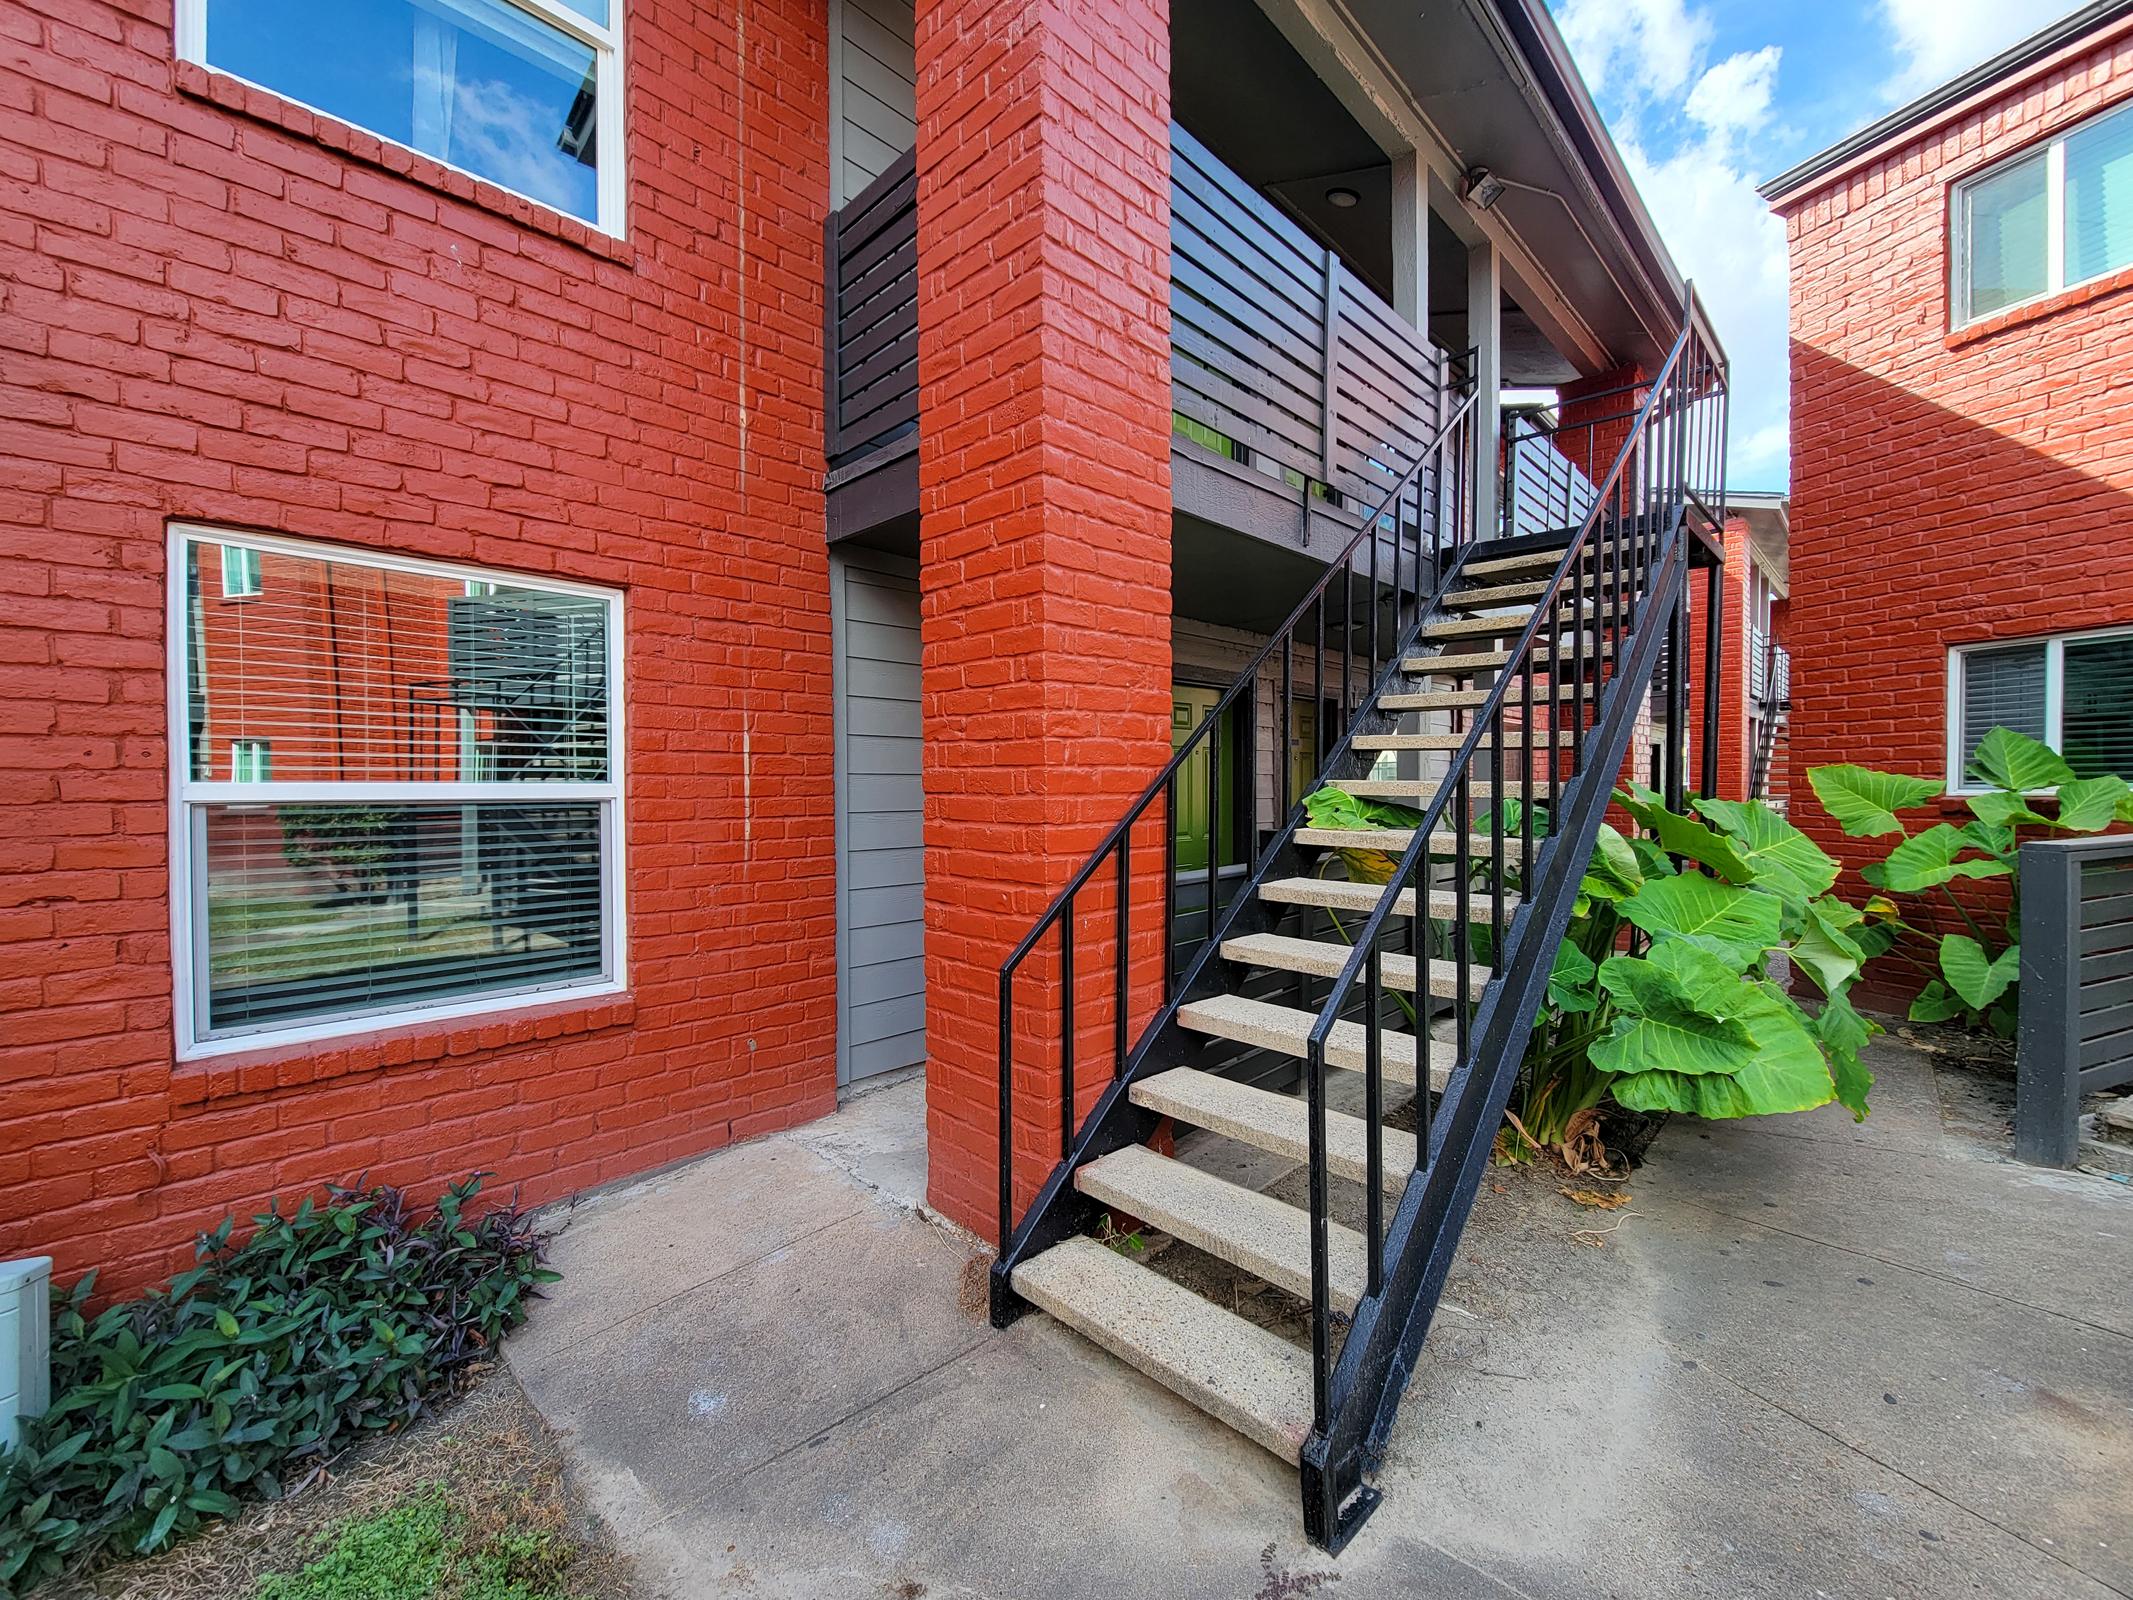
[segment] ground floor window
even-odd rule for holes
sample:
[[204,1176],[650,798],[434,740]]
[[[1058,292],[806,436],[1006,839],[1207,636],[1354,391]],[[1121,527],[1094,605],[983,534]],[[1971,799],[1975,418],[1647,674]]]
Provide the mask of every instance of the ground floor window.
[[2133,775],[2133,629],[1958,648],[1951,656],[1949,739],[1950,788],[1959,792],[1976,788],[1966,772],[1981,740],[1995,727],[2004,726],[2045,743],[2061,753],[2078,776]]
[[621,599],[613,592],[197,528],[177,529],[172,544],[173,899],[180,1051],[191,1055],[496,1008],[558,991],[619,988],[623,970],[619,754]]

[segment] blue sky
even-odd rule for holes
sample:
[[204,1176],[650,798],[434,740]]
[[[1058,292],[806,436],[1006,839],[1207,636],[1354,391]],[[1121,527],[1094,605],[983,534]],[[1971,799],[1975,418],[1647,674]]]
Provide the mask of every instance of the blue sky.
[[1785,241],[1782,228],[1754,192],[1754,186],[2078,7],[2076,0],[1708,0],[1550,0],[1556,19],[1669,246],[1712,310],[1735,369],[1729,480],[1736,489],[1782,489],[1787,485]]

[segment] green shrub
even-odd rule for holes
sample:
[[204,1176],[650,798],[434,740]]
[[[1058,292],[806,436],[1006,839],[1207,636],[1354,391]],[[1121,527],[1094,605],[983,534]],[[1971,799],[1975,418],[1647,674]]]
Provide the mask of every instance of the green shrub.
[[479,1176],[447,1189],[434,1211],[418,1218],[401,1191],[387,1187],[332,1189],[324,1206],[307,1199],[291,1214],[269,1211],[242,1243],[232,1243],[232,1219],[198,1241],[199,1265],[147,1296],[86,1315],[93,1273],[55,1309],[52,1343],[54,1403],[0,1460],[0,1593],[18,1593],[102,1552],[148,1552],[163,1548],[207,1519],[230,1515],[244,1498],[279,1498],[338,1451],[412,1421],[526,1314],[528,1298],[556,1275],[539,1266],[540,1244],[516,1208],[498,1208],[470,1221],[464,1210],[481,1186]]
[[[1967,777],[1984,791],[1963,797],[1973,819],[1960,827],[1940,820],[1911,833],[1897,813],[1940,805],[1942,781],[1842,764],[1809,769],[1809,780],[1823,806],[1846,835],[1856,838],[1898,837],[1885,859],[1861,868],[1862,879],[1881,892],[1868,900],[1864,915],[1887,929],[1894,956],[1911,964],[1925,981],[1909,1012],[1910,1021],[1959,1021],[2012,1038],[2017,1026],[2020,955],[2020,848],[2025,832],[2097,834],[2133,820],[2133,787],[2116,774],[2079,778],[2061,755],[2026,735],[1998,726],[1985,736],[1967,767]],[[1907,919],[1902,906],[1936,894],[1954,910],[1968,931],[1942,933]],[[2005,878],[2005,898],[1972,906],[1956,893],[1957,882]],[[2056,803],[2048,815],[2032,809],[2031,796],[2049,792]]]

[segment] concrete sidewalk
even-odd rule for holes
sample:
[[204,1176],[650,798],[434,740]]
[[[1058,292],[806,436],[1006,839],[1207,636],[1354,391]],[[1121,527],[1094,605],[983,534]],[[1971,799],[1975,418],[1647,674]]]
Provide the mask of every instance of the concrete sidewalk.
[[2099,1600],[2133,1591],[2133,1189],[2095,1175],[2041,1173],[2005,1162],[2005,1090],[1887,1041],[1875,1048],[1875,1116],[1861,1127],[1835,1111],[1741,1124],[1671,1123],[1616,1213],[1586,1213],[1558,1194],[1559,1173],[1500,1171],[1488,1183],[1390,1446],[1383,1507],[1337,1562],[1302,1543],[1294,1472],[1040,1314],[997,1333],[982,1320],[982,1265],[969,1241],[923,1217],[922,1085],[915,1078],[859,1096],[831,1118],[580,1204],[554,1246],[563,1281],[508,1350],[525,1390],[559,1430],[578,1478],[659,1594],[832,1597],[1061,1596],[1291,1600],[1303,1596],[1977,1596]]

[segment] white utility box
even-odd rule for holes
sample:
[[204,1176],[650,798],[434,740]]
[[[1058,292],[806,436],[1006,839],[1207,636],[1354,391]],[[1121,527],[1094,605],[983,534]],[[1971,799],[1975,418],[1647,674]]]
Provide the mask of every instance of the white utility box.
[[15,1443],[17,1418],[41,1415],[50,1404],[49,1307],[51,1257],[35,1257],[0,1263],[0,1450]]

